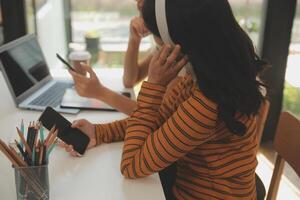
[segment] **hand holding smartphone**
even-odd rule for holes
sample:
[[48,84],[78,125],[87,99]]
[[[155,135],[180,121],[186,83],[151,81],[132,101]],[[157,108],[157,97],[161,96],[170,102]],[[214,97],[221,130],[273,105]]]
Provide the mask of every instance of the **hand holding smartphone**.
[[66,119],[52,108],[51,107],[47,107],[40,117],[39,120],[42,124],[43,126],[49,130],[55,125],[58,130],[58,134],[57,136],[68,145],[72,145],[74,150],[80,154],[83,155],[85,152],[90,141],[90,138],[80,130],[76,128],[72,128],[71,126],[72,124]]

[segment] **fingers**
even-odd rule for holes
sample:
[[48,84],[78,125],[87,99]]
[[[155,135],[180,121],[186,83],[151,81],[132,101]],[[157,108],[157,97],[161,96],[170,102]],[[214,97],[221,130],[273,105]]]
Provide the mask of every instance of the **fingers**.
[[81,157],[81,155],[74,150],[72,145],[66,145],[65,149],[71,156],[76,157]]
[[77,73],[70,70],[69,71],[69,72],[72,76],[74,81],[74,85],[77,92],[80,96],[86,96],[86,92],[87,88],[91,85],[91,82],[95,79],[97,79],[97,77],[95,73],[92,69],[92,68],[85,64],[86,63],[81,63],[82,67],[82,69],[86,71],[89,75],[89,77],[87,77]]
[[136,28],[137,28],[137,30],[140,36],[143,37],[144,35],[144,26],[141,20],[139,20],[139,21]]
[[70,154],[71,156],[76,157],[81,157],[83,155],[81,155],[75,151],[73,150]]
[[176,63],[173,67],[176,72],[179,72],[188,62],[188,56],[184,56],[183,58]]
[[159,60],[158,60],[160,64],[165,64],[166,61],[168,56],[169,56],[170,48],[171,50],[171,45],[167,44],[165,44],[162,49],[160,53]]
[[76,120],[72,122],[74,123],[70,126],[73,128],[79,128],[83,126],[84,126],[84,125],[86,122],[86,120]]
[[181,49],[180,45],[176,45],[172,52],[171,51],[170,57],[169,55],[166,62],[166,66],[169,67],[174,65],[175,64],[178,57],[180,53]]
[[151,59],[151,62],[156,61],[159,59],[160,53],[157,51],[155,51]]
[[140,37],[145,37],[150,34],[149,30],[146,27],[144,21],[142,17],[137,17],[133,19],[131,25],[132,27]]
[[58,143],[57,143],[59,147],[64,148],[66,148],[67,144],[66,144],[62,141],[58,141]]
[[72,145],[69,145],[63,142],[64,141],[59,141],[58,143],[59,147],[64,148],[71,156],[76,157],[80,157],[83,156],[74,150]]
[[84,82],[88,80],[88,78],[82,75],[77,73],[70,70],[68,70],[69,72],[72,76],[75,82],[80,83],[80,82]]
[[90,79],[92,77],[96,77],[96,75],[92,68],[93,67],[88,66],[86,63],[82,62],[80,63],[84,70],[90,74]]
[[[179,59],[181,60],[177,62],[178,59],[181,53],[181,49],[180,45],[176,45],[172,51],[173,52],[170,52],[171,48],[171,46],[167,44],[165,45],[164,45],[159,55],[159,56],[158,60],[160,64],[165,65],[166,68],[176,66],[178,69],[184,62],[186,65],[186,60],[188,59]],[[178,66],[178,62],[180,62],[179,64]]]
[[142,31],[142,36],[145,37],[149,35],[150,33],[150,32],[147,28],[145,24],[143,18],[141,21],[142,25],[141,23]]
[[132,24],[131,25],[133,30],[137,33],[139,37],[142,37],[142,32],[140,24],[139,20],[140,21],[138,18],[135,18],[132,22]]
[[65,149],[68,153],[71,153],[73,150],[74,152],[73,147],[72,145],[67,145],[66,144]]

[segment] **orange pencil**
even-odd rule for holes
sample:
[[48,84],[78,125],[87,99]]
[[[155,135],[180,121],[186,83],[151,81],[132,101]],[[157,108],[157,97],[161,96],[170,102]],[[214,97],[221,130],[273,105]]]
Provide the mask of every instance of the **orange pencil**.
[[50,146],[51,146],[57,137],[58,131],[57,129],[53,134],[52,137],[48,140],[46,144],[45,143],[47,150],[49,147]]
[[26,162],[20,158],[20,157],[13,147],[10,146],[9,148],[10,148],[12,156],[13,156],[14,160],[16,160],[18,162],[19,166],[25,167],[26,166],[27,166]]
[[39,161],[39,165],[42,165],[43,156],[44,146],[41,146],[40,149]]
[[4,154],[10,161],[13,165],[13,166],[18,167],[19,167],[19,165],[15,160],[12,155],[9,149],[4,142],[0,139],[0,152],[1,150]]
[[52,135],[56,128],[54,125],[51,129],[44,142],[44,144],[46,144]]

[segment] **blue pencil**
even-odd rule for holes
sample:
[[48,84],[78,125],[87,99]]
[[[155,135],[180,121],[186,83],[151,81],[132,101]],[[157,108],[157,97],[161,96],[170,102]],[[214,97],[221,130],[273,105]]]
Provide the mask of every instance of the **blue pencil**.
[[[23,119],[22,119],[21,123],[21,127],[20,128],[22,133],[24,134],[24,130],[25,130]],[[23,144],[21,140],[20,143],[20,144],[23,150]]]
[[41,125],[40,130],[40,138],[43,145],[44,142],[44,129]]

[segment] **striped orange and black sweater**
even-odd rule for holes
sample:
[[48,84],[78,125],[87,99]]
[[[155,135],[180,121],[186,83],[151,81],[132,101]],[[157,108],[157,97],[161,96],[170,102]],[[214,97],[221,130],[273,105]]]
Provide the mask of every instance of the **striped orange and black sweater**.
[[191,76],[187,74],[172,90],[169,95],[165,95],[166,87],[144,81],[137,100],[138,107],[129,118],[109,124],[96,125],[97,144],[114,142],[124,140],[124,145],[121,166],[121,173],[128,178],[138,178],[148,176],[165,168],[177,161],[176,179],[173,188],[173,195],[178,199],[246,199],[256,199],[255,177],[257,140],[256,133],[256,117],[238,117],[247,127],[247,134],[241,137],[232,134],[218,118],[218,112],[216,104],[204,96],[202,92],[198,89]]

